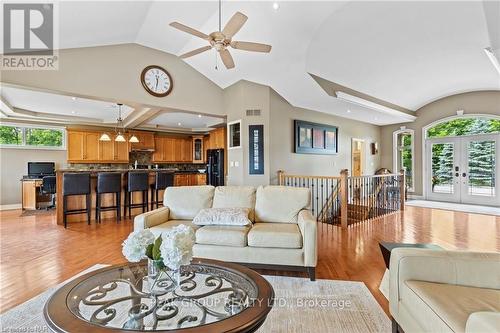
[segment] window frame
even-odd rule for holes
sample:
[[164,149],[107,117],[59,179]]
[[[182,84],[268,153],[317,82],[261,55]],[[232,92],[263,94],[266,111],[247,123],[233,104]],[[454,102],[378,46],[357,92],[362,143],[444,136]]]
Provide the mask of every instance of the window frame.
[[393,132],[393,173],[399,173],[398,166],[399,153],[398,140],[398,136],[401,134],[409,134],[411,137],[411,144],[410,146],[412,158],[411,160],[412,174],[412,182],[411,187],[408,187],[408,192],[415,192],[415,132],[413,129],[409,129],[403,126],[400,129]]
[[[67,149],[67,132],[65,127],[61,126],[40,125],[36,124],[11,123],[9,122],[0,122],[0,126],[4,126],[15,127],[21,128],[22,134],[22,144],[18,145],[10,144],[0,144],[0,148],[17,149],[27,149],[48,150],[59,150],[63,151]],[[62,131],[62,146],[52,146],[30,145],[26,144],[26,130],[29,129],[44,129]]]
[[[230,122],[227,123],[227,146],[228,150],[234,149],[238,149],[242,148],[242,119]],[[231,132],[231,126],[237,124],[239,123],[240,129],[239,135],[240,137],[240,142],[239,140],[240,145],[238,146],[231,146],[232,141]]]

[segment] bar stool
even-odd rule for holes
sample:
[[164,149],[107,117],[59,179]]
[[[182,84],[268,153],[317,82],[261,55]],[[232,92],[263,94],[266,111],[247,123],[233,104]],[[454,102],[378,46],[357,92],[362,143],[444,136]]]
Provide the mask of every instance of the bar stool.
[[[131,209],[134,208],[142,207],[143,213],[148,210],[148,203],[149,181],[149,174],[146,172],[128,172],[128,181],[126,190],[125,211],[125,216],[127,207],[128,207],[129,217],[131,217]],[[134,192],[138,192],[142,192],[142,202],[134,204],[132,198]]]
[[[90,226],[91,211],[90,178],[90,173],[63,173],[63,219],[64,227],[67,228],[67,215],[87,213],[87,221]],[[78,195],[86,195],[86,209],[79,209],[67,210],[67,198],[70,196],[74,196]]]
[[173,186],[174,182],[174,173],[166,171],[157,171],[155,177],[155,183],[151,185],[151,210],[155,209],[154,208],[155,204],[157,209],[160,203],[163,203],[158,199],[158,194],[160,190],[164,190],[168,187]]
[[[96,222],[101,223],[101,212],[103,211],[116,210],[117,218],[117,224],[121,219],[121,193],[122,189],[121,184],[121,173],[109,172],[104,172],[102,173],[98,173],[97,178],[96,201]],[[101,206],[101,195],[106,193],[114,193],[115,195],[116,204],[111,206]]]

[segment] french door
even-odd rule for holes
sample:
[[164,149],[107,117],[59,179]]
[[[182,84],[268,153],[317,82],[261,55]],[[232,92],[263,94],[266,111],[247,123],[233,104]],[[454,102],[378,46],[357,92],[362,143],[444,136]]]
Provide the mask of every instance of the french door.
[[500,134],[486,134],[457,137],[435,138],[426,140],[426,178],[427,199],[433,200],[486,205],[500,205]]

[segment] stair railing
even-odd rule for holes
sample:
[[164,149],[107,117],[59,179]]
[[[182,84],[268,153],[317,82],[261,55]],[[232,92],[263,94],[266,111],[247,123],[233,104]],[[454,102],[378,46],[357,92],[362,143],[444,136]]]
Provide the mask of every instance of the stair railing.
[[343,169],[339,176],[319,176],[293,175],[287,174],[283,171],[278,171],[278,185],[309,188],[311,192],[311,209],[318,222],[339,225],[344,228],[354,224],[369,220],[404,209],[405,193],[405,179],[404,172],[397,174],[389,174],[348,177],[348,169]]

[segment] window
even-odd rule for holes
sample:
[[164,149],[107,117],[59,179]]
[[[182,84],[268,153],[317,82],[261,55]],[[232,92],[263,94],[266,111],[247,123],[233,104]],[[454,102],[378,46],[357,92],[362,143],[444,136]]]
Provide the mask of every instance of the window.
[[228,123],[229,143],[229,148],[240,148],[241,146],[241,121],[240,120],[230,123]]
[[414,172],[414,131],[410,129],[403,128],[393,133],[393,166],[395,174],[396,173],[403,169],[405,170],[406,186],[409,192],[414,191],[414,180],[413,176]]
[[453,119],[449,121],[441,122],[427,130],[427,138],[433,138],[453,136],[458,136],[479,134],[500,133],[500,119],[493,119],[478,117],[472,118],[463,118]]
[[65,149],[65,131],[63,128],[43,127],[44,126],[9,125],[0,125],[0,144],[2,147],[25,148],[61,149]]

